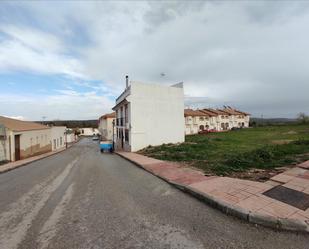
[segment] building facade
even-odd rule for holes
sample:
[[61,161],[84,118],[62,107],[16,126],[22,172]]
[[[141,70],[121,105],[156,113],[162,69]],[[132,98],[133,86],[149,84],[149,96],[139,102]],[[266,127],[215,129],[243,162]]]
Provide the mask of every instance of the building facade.
[[55,126],[51,127],[51,138],[52,148],[53,152],[55,150],[61,149],[66,147],[67,140],[66,131],[66,127],[64,126]]
[[222,131],[229,130],[233,128],[248,128],[250,120],[250,114],[248,113],[237,110],[230,107],[226,107],[222,109],[214,109],[208,108],[196,110],[189,109],[185,109],[184,113],[185,119],[185,134],[188,135],[192,134],[196,134],[201,131],[205,130],[212,131]]
[[118,150],[133,151],[137,151],[151,145],[153,146],[165,143],[175,143],[184,142],[184,99],[183,84],[181,83],[171,86],[165,86],[143,83],[134,81],[129,83],[126,77],[126,89],[116,100],[116,104],[113,109],[116,113],[116,125],[115,148]]
[[103,140],[112,140],[113,138],[113,134],[115,134],[115,126],[113,130],[113,122],[115,122],[116,113],[114,111],[113,113],[109,113],[104,115],[99,118],[99,126],[98,128],[100,133]]
[[33,156],[42,154],[48,152],[52,151],[51,142],[51,130],[49,127],[39,124],[31,122],[17,120],[0,116],[0,124],[1,128],[0,141],[0,161],[15,161],[27,158]]
[[88,128],[81,128],[79,129],[80,135],[81,136],[92,136],[97,135],[99,134],[99,130],[96,128],[88,127],[90,128],[86,127]]

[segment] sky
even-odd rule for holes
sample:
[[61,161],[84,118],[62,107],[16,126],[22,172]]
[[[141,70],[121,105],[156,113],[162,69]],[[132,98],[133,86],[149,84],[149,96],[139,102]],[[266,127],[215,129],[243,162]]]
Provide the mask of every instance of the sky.
[[184,82],[185,96],[185,106],[192,108],[212,107],[217,108],[228,105],[250,113],[255,117],[283,117],[294,118],[300,111],[309,114],[309,31],[309,2],[305,1],[130,1],[79,1],[31,1],[27,2],[1,1],[0,8],[0,115],[27,120],[86,119],[96,119],[105,113],[110,112],[116,98],[125,88],[125,74],[133,80],[166,85]]

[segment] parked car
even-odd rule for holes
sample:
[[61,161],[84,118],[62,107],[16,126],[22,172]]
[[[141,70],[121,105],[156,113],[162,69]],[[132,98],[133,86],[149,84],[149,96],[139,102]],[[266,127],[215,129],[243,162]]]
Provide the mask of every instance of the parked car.
[[106,151],[112,153],[114,148],[113,147],[113,143],[110,141],[101,141],[99,146],[100,148],[101,153],[105,152]]
[[95,134],[92,138],[93,141],[95,141],[99,140],[99,137],[96,135]]

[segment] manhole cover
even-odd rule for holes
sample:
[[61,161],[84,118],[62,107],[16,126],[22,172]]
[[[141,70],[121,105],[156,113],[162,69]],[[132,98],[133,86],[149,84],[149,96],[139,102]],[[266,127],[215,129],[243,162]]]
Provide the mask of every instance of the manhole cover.
[[269,197],[285,203],[295,207],[304,211],[309,208],[309,194],[308,194],[298,191],[282,186],[277,186],[263,193],[265,195]]

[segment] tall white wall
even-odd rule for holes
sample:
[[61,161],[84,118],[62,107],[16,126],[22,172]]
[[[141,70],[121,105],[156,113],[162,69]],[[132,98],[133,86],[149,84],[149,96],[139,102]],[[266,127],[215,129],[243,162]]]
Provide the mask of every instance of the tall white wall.
[[130,116],[131,132],[130,137],[131,151],[136,151],[148,146],[149,145],[160,145],[164,143],[175,143],[184,142],[184,93],[182,85],[177,87],[171,87],[159,85],[154,85],[136,82],[131,82],[131,95],[127,97],[127,98],[130,103]]

